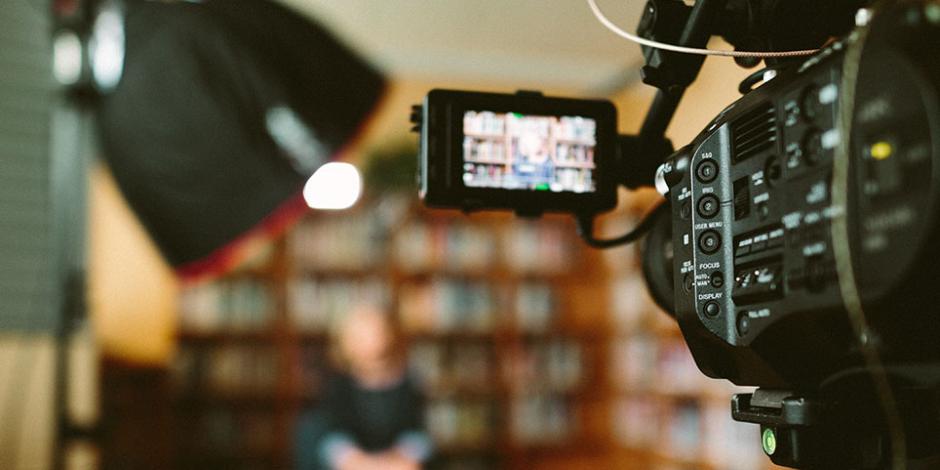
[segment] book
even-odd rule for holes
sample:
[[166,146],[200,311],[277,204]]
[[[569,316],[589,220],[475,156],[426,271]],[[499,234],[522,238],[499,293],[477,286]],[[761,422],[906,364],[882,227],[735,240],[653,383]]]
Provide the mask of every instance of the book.
[[478,333],[493,332],[497,322],[496,313],[501,310],[494,289],[488,282],[458,280],[438,277],[426,282],[407,283],[400,288],[398,310],[403,328],[408,332],[419,333],[474,332]]
[[379,277],[358,278],[334,277],[297,276],[290,279],[287,285],[287,316],[292,328],[300,332],[309,333],[324,333],[341,320],[360,303],[369,303],[382,306],[387,305],[391,296],[390,287],[386,281]]
[[196,285],[183,288],[180,296],[179,307],[180,328],[185,332],[201,333],[224,332],[249,332],[265,330],[270,326],[275,311],[275,300],[270,285],[264,280],[249,278],[235,278],[215,282]]
[[557,301],[550,285],[544,282],[534,282],[530,281],[519,284],[516,289],[514,310],[517,328],[521,331],[531,333],[538,333],[548,331],[555,323]]
[[510,414],[510,428],[513,441],[522,444],[558,444],[577,432],[577,426],[569,403],[563,399],[550,395],[534,394],[513,398]]

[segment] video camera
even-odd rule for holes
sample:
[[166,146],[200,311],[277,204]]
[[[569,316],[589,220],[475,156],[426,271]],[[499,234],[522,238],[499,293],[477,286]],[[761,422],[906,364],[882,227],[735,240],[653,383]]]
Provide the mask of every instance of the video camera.
[[[940,435],[940,246],[935,241],[940,235],[940,1],[915,1],[870,5],[865,1],[699,0],[691,7],[678,0],[649,0],[638,33],[642,38],[701,48],[712,35],[720,35],[739,49],[786,50],[823,47],[810,57],[774,57],[740,86],[744,97],[726,107],[693,142],[675,151],[663,135],[687,86],[695,80],[704,59],[645,46],[644,81],[660,89],[638,137],[616,135],[616,111],[609,102],[550,98],[535,92],[499,94],[433,90],[411,116],[420,134],[420,195],[428,206],[465,210],[504,209],[530,216],[549,211],[573,213],[583,238],[594,247],[609,247],[644,237],[644,272],[653,297],[675,317],[699,368],[709,376],[760,389],[731,399],[734,419],[761,424],[763,449],[776,464],[810,468],[939,468]],[[615,206],[617,185],[633,188],[655,185],[666,199],[632,232],[613,240],[596,240],[591,231],[594,216]],[[760,59],[736,58],[742,66],[756,66]]]

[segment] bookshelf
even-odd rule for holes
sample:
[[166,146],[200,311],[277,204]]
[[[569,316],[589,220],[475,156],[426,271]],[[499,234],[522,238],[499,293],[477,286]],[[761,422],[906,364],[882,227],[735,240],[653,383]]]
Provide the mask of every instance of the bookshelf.
[[[582,247],[568,218],[550,216],[533,222],[493,213],[473,215],[428,211],[403,198],[391,197],[342,213],[313,213],[263,255],[220,281],[185,289],[180,299],[179,349],[171,376],[177,420],[176,464],[180,468],[289,468],[295,422],[302,409],[315,405],[328,367],[329,326],[361,299],[386,303],[406,335],[410,368],[426,389],[425,425],[438,446],[436,468],[609,468],[667,470],[773,469],[760,450],[757,427],[731,421],[728,398],[738,390],[723,381],[707,379],[698,371],[675,323],[648,298],[635,245],[599,252]],[[623,232],[632,226],[653,200],[640,195],[602,223],[607,236]]]
[[603,280],[594,267],[598,254],[582,249],[569,218],[549,217],[533,222],[497,214],[464,215],[423,210],[404,197],[387,197],[343,213],[312,213],[265,254],[222,280],[185,289],[179,300],[179,350],[171,373],[178,428],[176,459],[179,468],[218,466],[245,468],[282,468],[290,465],[293,425],[301,410],[315,404],[328,366],[329,327],[363,298],[387,304],[407,337],[409,366],[426,390],[426,425],[437,446],[437,468],[531,468],[543,461],[603,459],[610,433],[602,418],[608,413],[603,391],[608,388],[607,344],[602,297],[594,293]]
[[178,348],[171,365],[170,384],[174,418],[174,450],[173,463],[175,468],[231,468],[248,469],[279,468],[285,466],[289,440],[285,433],[289,430],[291,396],[287,384],[286,330],[284,322],[282,242],[269,248],[228,276],[215,282],[195,285],[182,290],[178,301],[179,329],[177,336]]

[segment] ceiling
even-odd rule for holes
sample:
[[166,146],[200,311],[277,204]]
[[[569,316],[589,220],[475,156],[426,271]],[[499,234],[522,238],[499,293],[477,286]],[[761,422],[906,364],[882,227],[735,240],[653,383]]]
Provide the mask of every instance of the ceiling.
[[[609,33],[593,16],[585,0],[281,0],[286,4],[315,17],[389,73],[396,76],[472,82],[477,81],[535,88],[562,88],[586,93],[607,94],[633,81],[642,58],[638,47]],[[598,3],[616,23],[630,30],[635,29],[644,1],[602,0]]]

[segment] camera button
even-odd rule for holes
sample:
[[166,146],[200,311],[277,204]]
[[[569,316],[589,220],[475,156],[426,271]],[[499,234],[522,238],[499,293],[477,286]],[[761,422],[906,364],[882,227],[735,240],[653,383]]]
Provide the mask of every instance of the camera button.
[[816,256],[807,259],[805,267],[805,285],[810,291],[817,292],[823,290],[826,286],[827,281],[825,264],[820,257]]
[[683,220],[687,220],[691,218],[692,211],[690,201],[686,199],[680,207],[680,216]]
[[705,314],[709,317],[715,317],[720,314],[721,310],[720,305],[714,301],[710,301],[705,304],[704,309]]
[[698,243],[700,250],[706,254],[712,254],[718,251],[721,246],[721,236],[715,230],[709,230],[704,232],[699,236]]
[[699,199],[697,207],[699,215],[705,218],[711,218],[718,214],[720,207],[720,202],[716,195],[708,194]]
[[718,167],[716,162],[711,159],[706,159],[699,163],[696,169],[696,175],[700,182],[705,183],[709,183],[715,180],[718,174]]
[[810,165],[814,165],[818,163],[822,160],[822,154],[823,150],[822,141],[822,133],[816,129],[810,129],[804,136],[802,142],[802,154],[805,162]]
[[711,273],[710,279],[710,283],[712,287],[717,288],[722,288],[724,285],[724,278],[722,273],[718,271]]
[[747,312],[740,312],[737,319],[736,324],[738,334],[742,337],[747,335],[749,331],[750,327],[750,318]]
[[806,121],[811,123],[814,119],[822,114],[824,110],[824,108],[820,100],[820,88],[814,84],[810,85],[804,90],[800,100],[802,114]]

